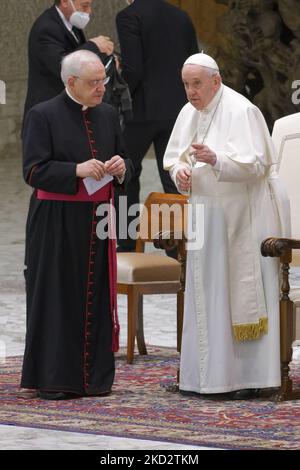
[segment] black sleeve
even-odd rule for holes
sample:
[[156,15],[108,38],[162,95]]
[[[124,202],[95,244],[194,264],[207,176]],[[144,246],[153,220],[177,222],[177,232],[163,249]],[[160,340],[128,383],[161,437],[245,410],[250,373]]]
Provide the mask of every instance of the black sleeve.
[[[64,37],[61,32],[52,27],[53,28],[46,28],[39,34],[34,47],[35,52],[34,53],[36,57],[42,65],[45,71],[52,75],[54,75],[60,79],[61,77],[61,64],[63,57],[70,53],[66,48]],[[97,45],[90,41],[87,42],[76,48],[75,46],[74,51],[82,49],[91,51],[98,55],[104,64],[108,61],[108,56],[100,52]]]
[[126,157],[125,146],[123,137],[121,129],[117,112],[113,110],[114,115],[115,129],[116,140],[115,145],[115,155],[119,155],[120,156],[124,159],[126,168],[125,178],[122,184],[121,185],[118,183],[116,177],[115,180],[115,185],[120,186],[124,189],[128,183],[131,179],[133,174],[134,168],[132,161],[128,158]]
[[191,55],[195,54],[199,52],[198,41],[195,29],[193,24],[188,14],[186,14],[186,26],[187,40],[187,44],[189,44],[189,47],[188,54]]
[[67,52],[63,36],[62,36],[61,32],[52,27],[43,29],[39,34],[35,42],[34,51],[37,60],[41,63],[43,68],[45,72],[60,78],[61,70],[61,62],[63,58],[67,53]]
[[93,41],[88,41],[82,45],[77,49],[82,50],[87,50],[92,52],[96,54],[100,59],[105,66],[108,61],[110,56],[109,56],[106,54],[101,52],[97,46]]
[[28,114],[25,121],[23,139],[23,171],[25,182],[37,189],[41,189],[46,191],[73,195],[78,192],[76,172],[76,163],[57,161],[53,159],[53,144],[48,123],[44,115],[33,108]]
[[125,12],[122,12],[117,15],[116,20],[117,28],[121,51],[122,63],[122,75],[129,86],[132,95],[141,82],[143,77],[143,53],[141,37],[138,21],[136,17],[129,15]]

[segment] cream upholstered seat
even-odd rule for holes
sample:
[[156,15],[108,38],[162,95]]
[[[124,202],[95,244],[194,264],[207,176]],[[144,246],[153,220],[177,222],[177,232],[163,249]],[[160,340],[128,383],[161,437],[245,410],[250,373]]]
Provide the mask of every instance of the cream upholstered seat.
[[[280,162],[280,167],[279,174],[281,179],[285,184],[289,196],[291,208],[292,238],[300,241],[300,150],[300,113],[296,113],[277,120],[274,125],[272,139],[279,156]],[[294,304],[295,314],[294,339],[300,339],[300,289],[291,287],[290,297]],[[291,265],[300,267],[300,250],[294,250]]]
[[295,339],[300,339],[300,288],[290,288],[289,279],[289,268],[290,264],[300,266],[300,210],[299,212],[300,201],[300,113],[296,113],[279,119],[275,122],[272,137],[274,144],[279,156],[280,164],[279,174],[281,179],[284,183],[290,200],[292,229],[292,238],[270,238],[262,242],[262,254],[265,256],[271,256],[280,257],[282,272],[282,279],[280,306],[280,343],[281,365],[281,387],[277,397],[279,400],[300,399],[300,390],[293,387],[293,380],[289,373],[289,366],[292,356],[292,344]]
[[[127,363],[133,363],[135,338],[137,338],[138,349],[140,354],[147,354],[144,337],[143,326],[143,294],[164,294],[177,293],[177,349],[180,350],[183,316],[183,303],[185,268],[185,242],[184,238],[185,214],[187,198],[183,195],[158,193],[149,193],[140,217],[139,236],[137,240],[136,251],[132,253],[117,253],[118,280],[117,287],[118,293],[127,295],[128,310],[127,314],[128,326],[127,353]],[[144,253],[144,247],[146,242],[160,243],[161,246],[177,244],[178,260],[168,257],[163,254],[151,253]],[[152,211],[153,207],[162,209],[159,211]],[[161,217],[164,210],[167,217]],[[175,231],[177,239],[173,240]],[[165,211],[166,207],[170,210]]]
[[118,283],[145,282],[152,282],[179,281],[180,277],[180,264],[175,259],[165,256],[153,254],[149,255],[148,253],[118,253]]

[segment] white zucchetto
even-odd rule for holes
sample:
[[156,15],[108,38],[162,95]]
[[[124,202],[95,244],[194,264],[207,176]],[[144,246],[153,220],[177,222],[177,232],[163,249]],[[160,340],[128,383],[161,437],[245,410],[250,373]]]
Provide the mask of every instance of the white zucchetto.
[[210,56],[204,53],[198,53],[190,56],[184,63],[184,65],[199,65],[205,67],[207,67],[214,70],[219,71],[219,68],[215,60]]

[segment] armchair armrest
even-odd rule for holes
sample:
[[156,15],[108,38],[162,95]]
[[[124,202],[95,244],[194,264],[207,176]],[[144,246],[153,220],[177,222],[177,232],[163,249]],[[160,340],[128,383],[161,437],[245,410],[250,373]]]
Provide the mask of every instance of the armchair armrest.
[[291,251],[294,249],[300,249],[300,240],[297,240],[285,238],[268,238],[261,243],[261,252],[262,256],[266,257],[270,256],[271,257],[280,257],[285,256],[284,263],[291,263]]

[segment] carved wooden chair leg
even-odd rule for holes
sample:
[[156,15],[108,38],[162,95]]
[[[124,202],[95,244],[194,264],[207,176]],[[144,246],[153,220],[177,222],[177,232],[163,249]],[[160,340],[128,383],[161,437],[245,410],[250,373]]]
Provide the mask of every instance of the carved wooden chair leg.
[[261,245],[261,252],[263,256],[279,257],[282,271],[282,280],[280,304],[280,350],[281,372],[281,386],[275,397],[276,401],[295,400],[300,399],[300,388],[293,388],[293,381],[290,375],[290,370],[289,365],[292,358],[292,345],[294,334],[294,306],[289,297],[290,290],[289,279],[289,266],[292,260],[292,249],[300,249],[300,240],[296,240],[285,238],[276,238],[272,237],[263,241]]
[[292,399],[294,394],[293,389],[293,382],[290,376],[290,370],[289,365],[292,359],[292,346],[294,331],[294,305],[289,296],[290,289],[289,280],[289,264],[291,261],[291,252],[287,252],[281,256],[282,268],[282,281],[280,307],[280,342],[281,364],[281,386],[276,397],[277,401],[282,401]]
[[139,296],[133,286],[130,286],[128,290],[128,316],[127,323],[128,327],[127,338],[127,363],[131,364],[133,362],[136,331],[138,312]]
[[140,355],[147,355],[147,351],[145,343],[144,335],[143,322],[143,295],[139,295],[138,306],[137,326],[136,333],[138,349]]
[[279,401],[283,401],[289,398],[292,392],[293,388],[293,383],[289,375],[290,371],[289,364],[292,358],[292,350],[291,346],[293,333],[292,328],[291,316],[293,315],[293,303],[289,300],[281,300],[280,307],[280,326],[281,358],[281,387],[278,394],[276,398]]

